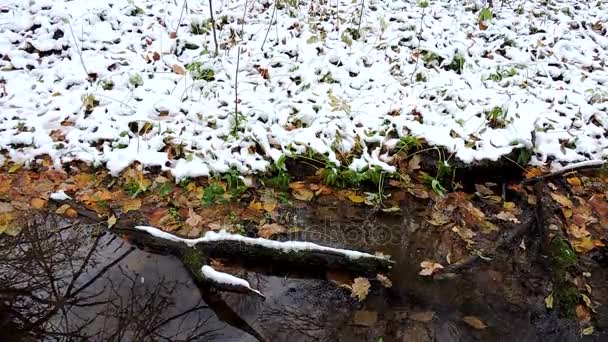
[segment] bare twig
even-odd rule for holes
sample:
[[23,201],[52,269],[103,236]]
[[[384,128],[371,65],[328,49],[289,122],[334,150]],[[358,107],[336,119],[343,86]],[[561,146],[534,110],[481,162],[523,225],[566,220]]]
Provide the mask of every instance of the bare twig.
[[88,79],[89,73],[85,65],[84,60],[82,55],[82,51],[78,45],[77,40],[70,22],[69,21],[66,21],[70,30],[70,32],[74,41],[75,46],[82,66]]
[[210,20],[211,18],[212,25],[212,29],[214,42],[215,48],[215,55],[218,56],[219,54],[219,48],[217,39],[216,28],[216,23],[214,17],[212,4],[212,0],[209,0]]
[[526,185],[535,183],[544,180],[557,177],[571,172],[581,171],[585,170],[602,168],[608,164],[602,160],[592,160],[569,165],[562,169],[554,172],[524,180],[522,184]]
[[236,137],[238,133],[239,128],[239,124],[238,103],[239,102],[238,95],[238,76],[240,60],[241,51],[241,47],[239,45],[237,55],[237,61],[235,75],[235,101],[234,120],[233,135]]
[[362,0],[361,5],[360,14],[359,18],[357,31],[359,34],[360,37],[361,35],[361,27],[362,19],[364,11],[364,4],[365,4],[364,0]]
[[268,26],[268,28],[264,37],[263,42],[261,46],[261,50],[263,50],[266,41],[270,30],[272,26],[273,20],[275,15],[277,3],[277,1],[275,0],[272,13],[271,12],[270,22]]
[[180,26],[181,26],[181,22],[183,17],[184,12],[187,6],[187,0],[184,0],[183,3],[182,7],[178,21],[177,26],[175,29],[176,36]]

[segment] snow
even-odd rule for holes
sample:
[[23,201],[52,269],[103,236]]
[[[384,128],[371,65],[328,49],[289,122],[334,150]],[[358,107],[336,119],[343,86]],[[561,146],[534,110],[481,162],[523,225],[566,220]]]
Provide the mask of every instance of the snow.
[[[349,167],[358,170],[375,165],[393,172],[391,152],[400,138],[415,134],[466,162],[497,158],[523,146],[533,151],[532,164],[560,168],[577,162],[597,162],[608,157],[608,23],[608,5],[603,1],[555,1],[529,0],[497,8],[485,31],[477,23],[482,1],[431,0],[424,10],[415,0],[365,1],[359,39],[348,39],[348,30],[357,30],[361,2],[342,1],[285,3],[271,20],[274,2],[267,0],[253,1],[237,0],[214,2],[221,55],[214,57],[207,2],[190,2],[180,21],[183,2],[170,0],[71,0],[41,1],[13,0],[0,13],[0,148],[15,162],[30,162],[38,155],[49,154],[57,167],[74,159],[104,166],[116,175],[135,161],[171,172],[176,178],[205,176],[235,169],[244,174],[264,171],[282,155],[300,155],[312,151],[326,156],[329,161],[340,165],[339,156],[360,148]],[[194,79],[196,71],[182,75],[172,71],[197,63],[214,72],[213,80]],[[461,74],[447,67],[458,54],[465,58]],[[183,146],[184,155],[173,158],[165,152],[170,144]],[[505,116],[491,124],[487,113],[498,106]],[[234,136],[235,95],[242,123]],[[83,98],[95,99],[94,108],[85,109]],[[199,25],[201,32],[193,32],[190,24]],[[238,71],[236,66],[239,47],[241,51]],[[246,2],[245,22],[240,23]],[[268,80],[260,72],[268,69]]]
[[210,231],[200,238],[192,239],[182,238],[166,232],[154,227],[148,226],[135,226],[136,229],[145,231],[153,236],[171,241],[185,244],[192,247],[199,243],[219,241],[230,241],[265,247],[281,251],[286,253],[302,251],[311,251],[315,250],[340,254],[353,259],[364,257],[369,258],[381,258],[381,257],[366,253],[351,250],[334,248],[320,245],[314,243],[301,241],[287,241],[283,242],[270,240],[261,238],[252,238],[229,233],[224,230],[218,232]]
[[247,288],[263,297],[261,292],[252,288],[251,287],[248,281],[245,280],[226,273],[220,272],[207,265],[205,265],[201,268],[201,272],[204,277],[216,283],[229,285]]
[[69,200],[72,198],[62,190],[57,191],[57,192],[50,194],[50,199],[58,201],[62,201]]

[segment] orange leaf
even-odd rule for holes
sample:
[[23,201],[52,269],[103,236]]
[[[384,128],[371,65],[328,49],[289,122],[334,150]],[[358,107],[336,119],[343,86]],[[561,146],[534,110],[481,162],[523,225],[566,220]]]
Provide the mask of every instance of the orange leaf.
[[45,207],[47,202],[46,200],[39,198],[33,198],[30,200],[30,204],[32,208],[37,209],[41,209]]
[[270,223],[272,224],[266,224],[260,227],[258,231],[258,236],[266,239],[272,236],[273,235],[282,233],[286,232],[286,231],[285,227],[279,224],[275,223]]
[[574,186],[581,186],[582,184],[581,180],[577,177],[569,177],[571,178],[567,178],[567,182],[571,185]]
[[138,210],[141,206],[142,203],[140,198],[135,198],[133,199],[129,199],[125,200],[122,204],[122,208],[124,213],[128,213],[129,211],[133,211]]
[[172,67],[173,72],[180,75],[185,75],[186,73],[186,69],[182,66],[178,64],[174,64]]
[[529,179],[542,175],[543,173],[542,169],[541,169],[537,167],[527,170],[525,177],[528,179]]

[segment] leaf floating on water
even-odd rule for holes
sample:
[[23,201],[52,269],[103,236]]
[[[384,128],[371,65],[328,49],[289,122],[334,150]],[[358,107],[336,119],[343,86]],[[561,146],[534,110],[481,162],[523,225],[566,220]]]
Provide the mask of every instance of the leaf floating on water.
[[369,290],[371,286],[369,281],[367,278],[359,277],[355,278],[354,282],[351,287],[352,292],[351,295],[353,298],[357,298],[357,300],[361,302],[362,301],[367,297]]
[[419,273],[419,275],[426,276],[430,276],[435,273],[444,268],[442,265],[433,261],[422,261],[420,265],[422,269]]
[[377,274],[376,278],[383,286],[387,288],[391,288],[393,284],[389,278],[382,274]]
[[545,299],[545,305],[547,309],[553,309],[554,307],[554,300],[553,293],[549,294]]
[[378,319],[378,312],[374,311],[361,310],[356,312],[355,313],[353,317],[353,323],[356,325],[369,327],[374,326]]
[[463,321],[468,325],[477,330],[482,330],[488,327],[487,326],[483,321],[482,321],[478,318],[474,316],[463,316]]

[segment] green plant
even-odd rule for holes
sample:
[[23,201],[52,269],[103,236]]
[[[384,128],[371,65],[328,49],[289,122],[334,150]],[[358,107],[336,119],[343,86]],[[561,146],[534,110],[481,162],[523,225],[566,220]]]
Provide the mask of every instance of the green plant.
[[499,67],[496,72],[489,75],[487,79],[493,81],[498,82],[504,79],[504,78],[511,77],[517,75],[517,70],[514,68],[507,69],[502,71]]
[[228,191],[229,191],[232,199],[238,199],[248,188],[243,181],[241,175],[239,171],[235,169],[231,169],[231,170],[222,176],[222,179],[226,181]]
[[158,193],[161,197],[165,197],[172,193],[174,189],[174,187],[171,183],[167,182],[164,182],[159,185],[157,191],[158,189]]
[[286,156],[282,154],[277,161],[270,167],[270,172],[273,176],[270,178],[265,180],[264,183],[269,186],[279,189],[284,190],[288,189],[290,180],[290,177],[287,171],[286,164],[285,165],[286,160]]
[[498,106],[494,106],[491,110],[485,112],[486,118],[489,122],[489,126],[493,128],[502,127],[506,126],[505,118],[506,120],[506,112],[504,112],[502,108]]
[[214,76],[215,76],[214,70],[209,68],[203,68],[202,64],[199,62],[192,62],[194,63],[190,63],[187,67],[187,70],[190,72],[191,76],[194,80],[203,80],[209,82],[215,80]]
[[447,66],[447,70],[452,70],[458,73],[459,75],[464,70],[465,60],[464,56],[460,54],[456,54],[453,58],[452,62]]
[[217,198],[225,194],[225,191],[223,187],[216,183],[212,183],[203,189],[203,195],[201,201],[202,199],[203,204],[207,205],[211,205],[215,203],[219,199]]
[[141,184],[141,183],[134,180],[132,180],[123,184],[123,190],[129,195],[133,198],[137,197],[139,194],[144,192],[148,189]]
[[114,82],[111,80],[103,80],[101,83],[102,89],[107,90],[112,90],[114,87]]
[[481,9],[478,16],[478,22],[484,22],[489,21],[493,18],[493,14],[491,9],[487,7],[482,9]]
[[93,108],[94,108],[99,105],[99,101],[97,100],[93,94],[86,94],[81,97],[82,104],[85,109],[85,112],[89,113],[92,112]]
[[141,76],[137,73],[136,74],[132,74],[129,79],[129,84],[136,88],[143,85],[143,80]]

